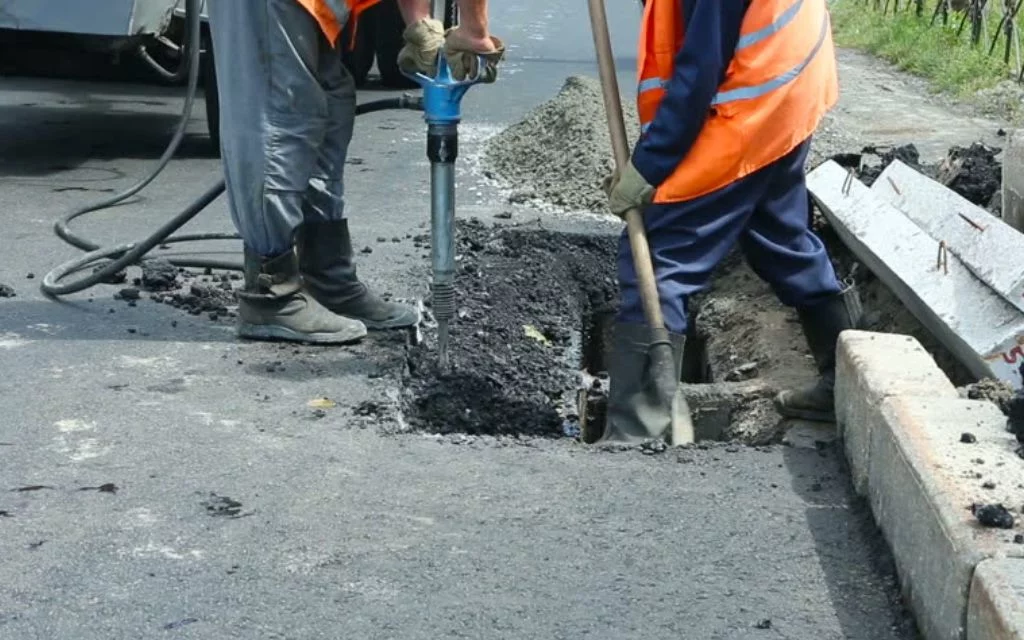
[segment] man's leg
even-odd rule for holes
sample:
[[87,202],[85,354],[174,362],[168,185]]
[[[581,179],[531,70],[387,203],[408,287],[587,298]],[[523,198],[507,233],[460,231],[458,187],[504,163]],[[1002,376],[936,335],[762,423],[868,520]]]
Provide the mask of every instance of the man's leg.
[[769,189],[758,205],[740,242],[749,263],[756,273],[770,284],[782,303],[796,309],[820,376],[817,385],[803,390],[782,392],[775,399],[776,408],[783,416],[826,421],[834,420],[835,351],[839,333],[857,325],[859,310],[855,289],[842,289],[823,243],[808,227],[809,200],[805,179],[804,165],[810,144],[809,140],[768,168],[773,175]]
[[243,337],[325,343],[342,343],[361,338],[367,331],[361,323],[333,315],[302,290],[293,243],[294,230],[303,220],[302,199],[316,163],[316,153],[324,137],[327,119],[327,102],[312,70],[316,68],[318,40],[323,38],[314,20],[293,0],[254,0],[245,2],[220,1],[208,3],[211,31],[217,51],[223,52],[216,58],[221,114],[221,148],[231,217],[244,242],[246,284],[240,295],[239,334]]
[[370,329],[386,329],[413,326],[419,321],[419,313],[414,307],[383,301],[358,280],[348,223],[344,216],[344,166],[353,132],[356,102],[355,81],[325,40],[321,37],[321,48],[318,60],[318,76],[327,100],[327,117],[326,132],[306,194],[303,207],[304,224],[300,228],[298,247],[301,271],[307,289],[321,304],[334,313],[361,321]]
[[[764,180],[755,174],[705,197],[681,203],[649,206],[643,214],[665,323],[670,334],[675,360],[676,377],[680,378],[687,325],[687,303],[690,296],[706,288],[713,271],[735,244],[753,210],[754,204],[765,188]],[[683,419],[672,415],[689,411],[680,396],[670,415],[656,400],[646,375],[650,331],[646,324],[627,233],[623,232],[620,242],[618,265],[620,304],[609,362],[609,395],[606,428],[602,440],[608,442],[635,442],[658,436],[671,422]]]

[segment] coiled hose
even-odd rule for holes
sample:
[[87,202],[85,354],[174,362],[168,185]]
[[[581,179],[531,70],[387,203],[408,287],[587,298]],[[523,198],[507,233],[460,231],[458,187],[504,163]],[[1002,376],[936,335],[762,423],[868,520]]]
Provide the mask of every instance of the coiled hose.
[[[109,208],[131,197],[149,185],[166,167],[177,151],[183,139],[191,114],[198,87],[201,45],[201,13],[199,7],[200,0],[186,0],[186,33],[184,37],[188,78],[186,97],[182,113],[173,137],[154,169],[145,178],[126,190],[102,201],[73,210],[58,220],[53,227],[56,235],[69,244],[87,253],[58,266],[45,275],[40,286],[43,293],[53,297],[76,293],[107,281],[126,267],[138,264],[145,255],[156,246],[210,240],[239,240],[239,235],[230,233],[216,233],[172,235],[222,194],[225,189],[225,181],[221,180],[147,238],[139,242],[103,247],[72,232],[70,223],[84,215]],[[386,110],[423,110],[422,98],[408,95],[361,104],[356,107],[356,115]],[[176,259],[167,260],[177,267],[208,268],[241,271],[243,266],[239,263],[212,259]],[[75,281],[61,282],[67,277],[101,261],[105,261],[101,267]]]

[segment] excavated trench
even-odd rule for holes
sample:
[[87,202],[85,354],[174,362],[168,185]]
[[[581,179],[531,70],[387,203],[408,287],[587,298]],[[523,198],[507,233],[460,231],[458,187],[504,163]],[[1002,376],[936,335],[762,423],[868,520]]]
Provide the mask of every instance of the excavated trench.
[[[429,331],[427,340],[408,348],[408,372],[404,381],[404,418],[413,429],[427,433],[506,437],[592,440],[603,429],[607,388],[606,352],[617,303],[617,288],[614,270],[618,236],[562,233],[507,227],[488,227],[477,221],[459,222],[457,284],[459,308],[450,346],[452,370],[443,374],[436,369],[436,346]],[[682,378],[693,409],[699,440],[741,440],[754,444],[767,443],[777,436],[776,419],[766,415],[754,426],[750,406],[765,401],[769,387],[758,381],[735,380],[716,382],[706,335],[694,328],[687,342]],[[700,326],[699,313],[694,313],[694,326]]]

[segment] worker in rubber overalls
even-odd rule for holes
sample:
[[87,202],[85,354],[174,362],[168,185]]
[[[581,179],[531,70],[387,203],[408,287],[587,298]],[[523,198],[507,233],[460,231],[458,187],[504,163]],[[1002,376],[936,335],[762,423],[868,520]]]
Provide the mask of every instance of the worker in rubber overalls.
[[[341,62],[339,36],[346,23],[380,0],[211,0],[207,4],[215,56],[221,111],[221,148],[231,217],[244,242],[245,284],[239,295],[239,336],[248,338],[336,344],[359,340],[370,330],[408,327],[420,321],[417,308],[382,300],[357,278],[352,245],[344,210],[343,170],[353,130],[356,101],[354,81]],[[445,46],[454,73],[473,74],[480,59],[489,66],[484,75],[493,80],[503,47],[487,33],[485,0],[459,0],[464,24],[446,35],[429,16],[430,0],[398,0],[410,23],[400,58],[403,68],[433,76],[439,50]]]
[[[713,271],[737,243],[754,272],[771,286],[782,303],[795,308],[821,378],[812,388],[779,393],[774,402],[783,416],[834,421],[835,352],[839,333],[857,324],[855,291],[841,287],[822,241],[809,229],[809,199],[804,173],[811,137],[823,116],[838,101],[837,70],[826,0],[646,0],[639,40],[637,105],[642,133],[627,166],[607,181],[610,209],[620,216],[633,207],[642,209],[666,325],[673,336],[677,362],[681,360],[687,325],[687,299],[707,287]],[[641,393],[648,338],[629,243],[624,233],[618,261],[621,301],[610,368],[610,400],[606,440],[627,440],[645,436],[646,422],[629,409],[629,398]]]

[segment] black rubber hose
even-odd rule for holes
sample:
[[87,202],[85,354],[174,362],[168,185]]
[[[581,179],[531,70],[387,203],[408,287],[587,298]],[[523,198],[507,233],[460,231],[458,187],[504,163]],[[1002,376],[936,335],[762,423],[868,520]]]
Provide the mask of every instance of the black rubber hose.
[[[69,226],[72,221],[86,214],[109,208],[139,192],[162,172],[176,152],[183,138],[191,113],[198,85],[200,42],[200,13],[198,8],[199,0],[186,0],[187,42],[188,86],[184,108],[177,130],[155,169],[147,177],[125,191],[98,203],[74,210],[55,222],[55,233],[66,242],[88,253],[55,268],[45,276],[40,286],[44,294],[51,296],[66,295],[84,290],[106,281],[126,267],[137,264],[146,253],[156,246],[204,240],[238,240],[238,234],[222,233],[195,234],[172,237],[173,233],[193,218],[225,191],[225,182],[220,181],[153,234],[139,243],[129,243],[106,248],[74,234]],[[423,110],[422,98],[404,95],[400,97],[370,102],[356,106],[356,115],[392,109]],[[170,264],[181,267],[241,270],[242,264],[210,259],[169,259]],[[60,283],[63,279],[102,260],[108,261],[102,267],[74,282]]]

